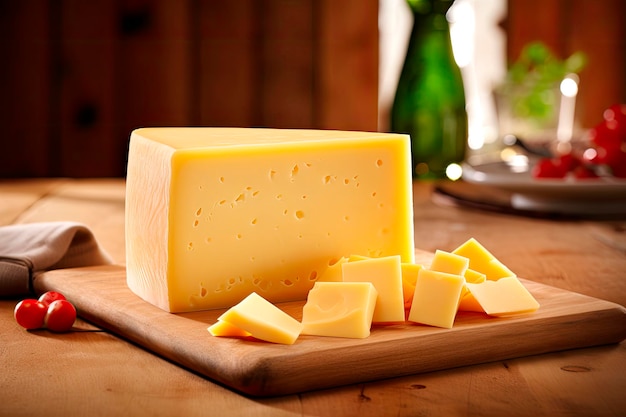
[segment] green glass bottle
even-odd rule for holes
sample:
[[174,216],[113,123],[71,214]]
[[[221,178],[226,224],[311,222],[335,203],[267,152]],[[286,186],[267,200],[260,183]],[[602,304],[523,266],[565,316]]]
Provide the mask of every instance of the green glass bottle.
[[414,21],[405,61],[400,76],[390,116],[391,128],[393,132],[410,134],[411,140],[413,167],[413,177],[420,179],[446,178],[446,170],[449,165],[462,162],[466,155],[468,127],[464,88],[460,70],[454,59],[450,35],[449,24],[445,16],[454,0],[407,0],[414,17]]

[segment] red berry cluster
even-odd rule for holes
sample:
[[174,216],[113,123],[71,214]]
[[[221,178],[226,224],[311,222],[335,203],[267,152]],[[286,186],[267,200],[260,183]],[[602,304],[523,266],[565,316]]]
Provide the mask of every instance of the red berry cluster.
[[533,167],[532,174],[534,178],[564,178],[570,173],[576,178],[597,178],[599,172],[618,178],[626,178],[626,104],[615,104],[604,111],[602,121],[588,131],[589,147],[579,152],[572,151],[554,158],[543,158]]
[[49,291],[41,295],[40,299],[26,299],[19,302],[14,309],[14,316],[18,324],[23,327],[30,330],[34,329],[45,328],[55,332],[66,332],[71,330],[77,315],[75,307],[60,293],[53,291]]

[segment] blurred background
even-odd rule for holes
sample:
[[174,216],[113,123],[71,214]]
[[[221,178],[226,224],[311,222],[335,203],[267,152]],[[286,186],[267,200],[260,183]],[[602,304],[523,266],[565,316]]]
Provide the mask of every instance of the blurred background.
[[[389,131],[388,116],[412,23],[404,0],[0,0],[0,178],[61,176],[76,177],[124,176],[129,133],[135,128],[147,126],[217,126],[301,128]],[[508,66],[529,42],[541,41],[562,59],[581,50],[589,60],[581,73],[576,116],[582,127],[592,127],[602,116],[602,111],[614,103],[626,103],[626,0],[457,0],[450,15],[451,30],[456,33],[455,54],[464,78],[471,136],[497,137],[492,91],[505,76]]]

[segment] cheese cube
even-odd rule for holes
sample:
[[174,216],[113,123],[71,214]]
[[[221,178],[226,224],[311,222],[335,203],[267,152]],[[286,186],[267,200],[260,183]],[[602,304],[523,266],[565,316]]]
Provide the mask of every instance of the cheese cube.
[[317,282],[309,293],[307,301],[303,308],[302,322],[303,326],[302,334],[354,338],[364,338],[369,336],[377,297],[377,291],[371,283],[365,282]]
[[494,281],[488,280],[482,283],[477,284],[467,283],[467,288],[486,313],[493,316],[502,316],[532,312],[537,310],[540,305],[530,293],[516,277],[507,277]]
[[368,282],[372,283],[378,292],[378,296],[374,312],[373,321],[378,323],[387,322],[400,322],[405,320],[404,303],[402,280],[401,258],[397,255],[379,258],[373,258],[352,262],[342,264],[343,276],[343,282]]
[[425,269],[420,269],[416,284],[414,296],[408,318],[409,321],[434,326],[448,328],[452,328],[458,307],[461,294],[465,284],[463,276]]
[[436,251],[429,269],[436,271],[459,275],[464,275],[469,266],[469,259],[459,255],[439,250]]
[[466,281],[466,282],[475,283],[480,283],[485,281],[486,279],[486,275],[468,268],[463,275]]
[[133,131],[130,140],[127,175],[126,212],[127,284],[135,294],[167,311],[181,312],[230,307],[254,291],[272,302],[304,300],[315,282],[336,259],[353,254],[378,257],[400,255],[403,261],[412,262],[414,258],[412,187],[409,138],[405,135],[381,133],[298,130],[225,128],[146,128]]
[[239,336],[241,337],[250,336],[250,333],[242,329],[227,322],[218,320],[217,322],[210,326],[207,329],[211,335],[216,336],[232,337]]
[[487,280],[498,280],[499,278],[506,277],[516,276],[516,274],[498,260],[483,246],[474,238],[471,238],[451,252],[469,259],[469,268],[486,275]]
[[405,263],[401,263],[402,275],[402,281],[404,304],[404,309],[409,309],[412,303],[413,298],[419,270],[423,268],[423,265],[419,264]]
[[485,311],[475,298],[471,292],[465,287],[462,292],[458,307],[459,312],[460,311],[483,312]]
[[269,342],[287,344],[293,344],[301,333],[302,329],[302,324],[298,321],[256,293],[252,293],[239,303],[226,311],[218,319],[218,321],[224,321],[249,333],[252,337]]

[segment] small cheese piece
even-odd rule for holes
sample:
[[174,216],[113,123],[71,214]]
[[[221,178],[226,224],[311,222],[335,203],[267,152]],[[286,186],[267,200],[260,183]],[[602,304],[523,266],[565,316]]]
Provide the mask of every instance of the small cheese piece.
[[462,292],[458,308],[459,311],[484,312],[484,310],[469,290],[465,287]]
[[413,298],[419,270],[423,268],[424,266],[420,264],[404,263],[401,264],[402,274],[402,281],[404,304],[404,309],[409,309],[411,305]]
[[338,260],[331,260],[327,268],[318,276],[318,281],[325,282],[342,282],[342,263],[348,262],[349,258],[345,257],[342,257]]
[[402,278],[401,259],[399,255],[367,259],[354,262],[347,262],[342,265],[343,277],[344,282],[369,282],[373,284],[378,293],[373,319],[374,323],[395,322],[400,322],[405,320],[403,289]]
[[434,257],[429,269],[436,271],[459,275],[464,275],[469,265],[469,259],[463,256],[447,252],[440,250],[436,250]]
[[465,284],[465,280],[463,276],[425,269],[420,269],[416,284],[414,296],[408,318],[409,321],[434,326],[446,328],[452,328],[458,307],[461,294]]
[[226,311],[218,319],[218,321],[224,321],[249,333],[252,337],[269,342],[287,344],[292,344],[295,342],[302,330],[302,324],[298,321],[256,293],[252,293],[239,303]]
[[480,283],[485,281],[486,279],[486,275],[468,268],[463,275],[464,275],[466,282],[475,283]]
[[250,336],[250,333],[240,328],[229,323],[224,321],[218,320],[217,322],[210,326],[208,328],[209,333],[214,336],[233,337],[243,337]]
[[533,312],[537,310],[540,305],[528,290],[524,286],[517,277],[505,277],[495,281],[488,280],[482,283],[477,284],[467,283],[467,288],[486,313],[493,316],[503,316]]
[[317,282],[309,293],[307,301],[303,308],[302,323],[303,327],[302,334],[354,338],[364,338],[369,336],[378,293],[372,284],[368,282]]
[[404,262],[414,262],[412,184],[409,136],[398,134],[336,131],[226,128],[144,128],[133,131],[130,138],[126,187],[126,248],[127,282],[130,289],[145,300],[171,313],[231,307],[253,291],[272,302],[305,300],[308,292],[332,260],[353,254],[375,257],[400,255]]
[[486,275],[487,280],[497,280],[503,277],[509,277],[516,276],[516,274],[503,264],[474,238],[471,238],[451,252],[469,259],[469,268]]

